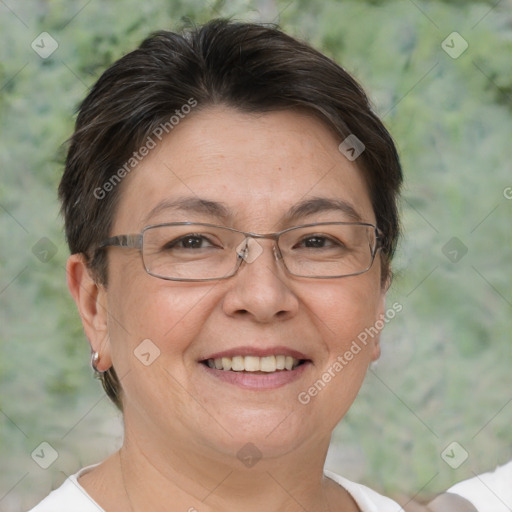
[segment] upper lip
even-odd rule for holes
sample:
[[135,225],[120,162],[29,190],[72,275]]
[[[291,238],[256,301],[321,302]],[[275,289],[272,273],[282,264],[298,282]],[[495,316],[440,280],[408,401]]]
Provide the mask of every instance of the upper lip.
[[225,357],[231,358],[237,356],[252,356],[261,357],[282,355],[286,356],[290,356],[296,359],[303,360],[309,360],[309,358],[304,354],[297,350],[282,346],[278,346],[265,348],[252,346],[241,346],[218,352],[212,353],[200,359],[201,362],[210,359],[215,359]]

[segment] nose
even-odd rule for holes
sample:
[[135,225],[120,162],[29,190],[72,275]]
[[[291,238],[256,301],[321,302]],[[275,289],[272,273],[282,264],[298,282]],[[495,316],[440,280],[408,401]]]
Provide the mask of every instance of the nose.
[[223,305],[224,312],[230,316],[246,316],[260,323],[265,323],[292,318],[298,311],[298,298],[289,286],[289,280],[280,261],[280,251],[272,240],[256,240],[252,238],[247,238],[242,251],[237,251],[244,259],[236,275],[229,279],[229,288],[224,298]]

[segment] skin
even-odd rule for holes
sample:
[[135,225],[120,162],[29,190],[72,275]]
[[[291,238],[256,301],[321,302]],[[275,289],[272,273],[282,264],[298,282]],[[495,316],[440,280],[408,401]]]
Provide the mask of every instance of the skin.
[[[384,312],[386,286],[382,288],[379,254],[370,270],[358,276],[317,280],[290,276],[272,254],[272,240],[258,240],[264,251],[253,263],[243,263],[237,274],[229,279],[205,283],[171,282],[147,275],[137,249],[109,248],[108,287],[99,286],[90,276],[80,255],[71,255],[68,264],[68,285],[76,302],[92,349],[101,355],[97,367],[104,371],[113,364],[122,381],[125,433],[122,449],[79,480],[82,486],[105,510],[192,510],[204,511],[247,510],[289,511],[358,510],[345,489],[323,476],[323,465],[333,429],[348,410],[358,392],[369,364],[381,354],[377,335],[305,406],[297,400],[299,393],[308,389],[349,347],[358,334],[374,324]],[[211,222],[258,233],[267,233],[310,222],[352,220],[342,211],[323,211],[286,223],[283,216],[294,204],[312,197],[341,199],[352,205],[364,222],[376,223],[365,181],[359,169],[338,151],[339,140],[325,124],[305,113],[291,110],[249,115],[221,105],[192,113],[122,182],[122,193],[110,235],[138,233],[148,224],[179,221]],[[275,390],[248,390],[212,377],[198,361],[206,355],[241,346],[270,348],[281,345],[305,353],[312,362],[298,379]],[[193,196],[224,203],[236,216],[220,220],[206,213],[164,209],[149,218],[148,213],[162,200],[184,197]],[[147,367],[134,356],[135,348],[147,338],[160,349],[160,356]],[[256,446],[263,456],[252,468],[245,467],[236,454],[248,442]]]

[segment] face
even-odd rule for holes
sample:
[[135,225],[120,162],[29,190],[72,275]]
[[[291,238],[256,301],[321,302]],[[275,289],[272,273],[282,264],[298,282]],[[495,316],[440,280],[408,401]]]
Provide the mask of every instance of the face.
[[[267,455],[281,455],[330,437],[331,431],[354,401],[370,362],[379,356],[378,336],[353,344],[364,330],[374,325],[384,310],[384,291],[381,286],[379,255],[369,271],[357,276],[328,279],[301,278],[289,275],[272,251],[273,240],[257,240],[263,251],[252,263],[243,262],[237,274],[225,280],[192,283],[167,281],[146,274],[137,249],[109,248],[109,282],[100,295],[108,311],[106,342],[101,346],[103,366],[113,364],[122,381],[126,429],[151,439],[158,439],[171,446],[187,445],[204,453],[232,456],[249,441]],[[275,232],[297,225],[318,222],[354,221],[357,215],[363,222],[376,223],[366,184],[359,169],[338,151],[339,140],[318,119],[299,112],[279,112],[251,115],[223,107],[212,107],[189,116],[125,179],[111,235],[139,233],[146,225],[185,221],[211,223],[257,233]],[[293,357],[303,363],[292,370],[253,373],[211,368],[206,361],[223,357],[253,356],[252,363],[271,355]],[[354,210],[318,206],[291,217],[292,208],[313,199],[340,200]],[[198,198],[223,206],[222,212],[197,207]],[[143,352],[146,364],[135,356]]]

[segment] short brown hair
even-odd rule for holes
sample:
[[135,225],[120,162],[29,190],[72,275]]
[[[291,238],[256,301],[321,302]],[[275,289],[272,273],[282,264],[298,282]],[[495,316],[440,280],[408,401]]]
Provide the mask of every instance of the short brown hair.
[[[402,173],[398,155],[391,136],[372,110],[367,97],[360,86],[342,67],[308,45],[289,36],[272,25],[233,22],[219,19],[180,34],[166,31],[159,31],[143,41],[139,48],[121,58],[104,72],[80,106],[74,133],[71,138],[64,172],[59,188],[67,239],[71,253],[83,253],[94,276],[102,284],[107,284],[107,261],[104,251],[95,251],[99,242],[111,235],[110,231],[121,189],[112,180],[116,173],[119,180],[128,170],[126,164],[159,127],[169,122],[170,117],[193,100],[196,109],[218,104],[226,105],[245,112],[261,112],[295,108],[306,109],[319,117],[343,139],[354,134],[366,147],[356,161],[368,184],[372,204],[378,225],[384,236],[381,254],[383,281],[389,276],[389,263],[395,250],[399,233],[397,200],[402,180]],[[100,376],[108,397],[121,409],[121,385],[113,367]]]

